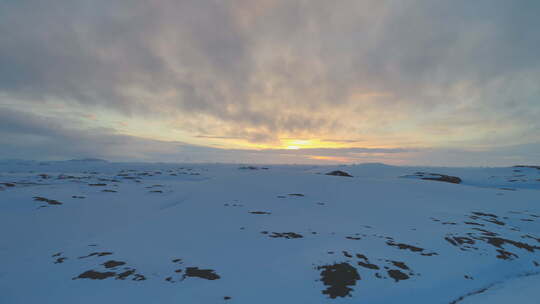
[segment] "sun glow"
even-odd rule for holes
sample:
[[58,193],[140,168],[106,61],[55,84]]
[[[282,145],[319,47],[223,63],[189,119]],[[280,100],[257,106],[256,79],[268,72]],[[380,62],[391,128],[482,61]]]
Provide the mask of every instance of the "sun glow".
[[318,160],[334,161],[340,163],[344,163],[351,162],[352,160],[351,158],[343,157],[329,156],[325,156],[313,155],[308,157],[311,159]]
[[214,142],[219,142],[222,147],[238,148],[243,149],[266,150],[278,150],[283,149],[283,150],[318,149],[334,149],[360,147],[370,147],[374,145],[369,145],[364,141],[345,140],[335,139],[336,140],[328,139],[319,139],[313,138],[307,139],[303,139],[287,137],[281,137],[275,141],[266,143],[255,143],[240,139],[225,139],[216,137]]
[[346,143],[330,141],[318,139],[296,139],[286,138],[280,140],[281,144],[281,147],[272,147],[275,148],[298,149],[305,149],[326,148],[341,148],[350,147],[351,145],[350,143]]
[[301,148],[298,146],[287,146],[286,149],[291,150],[297,150]]

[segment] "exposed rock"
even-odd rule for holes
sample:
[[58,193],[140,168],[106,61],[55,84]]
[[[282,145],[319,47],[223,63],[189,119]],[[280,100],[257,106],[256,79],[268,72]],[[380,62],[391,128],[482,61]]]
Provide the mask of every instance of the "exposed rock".
[[422,180],[431,180],[445,182],[457,184],[459,184],[462,182],[461,178],[453,176],[438,174],[431,174],[436,176],[432,177],[422,177]]
[[343,297],[350,296],[350,293],[353,289],[348,286],[354,286],[358,280],[362,279],[361,278],[356,269],[347,263],[339,263],[337,264],[320,266],[316,269],[322,270],[321,275],[321,280],[324,285],[329,286],[321,293],[326,294],[331,298],[334,299],[338,297]]
[[56,200],[44,198],[45,197],[33,197],[35,201],[45,202],[49,204],[50,205],[62,205],[62,203]]
[[346,172],[338,170],[333,171],[328,173],[326,173],[326,175],[337,176],[349,177],[353,177],[353,176]]
[[93,270],[89,270],[79,275],[78,277],[74,278],[75,279],[93,279],[102,280],[111,277],[113,277],[117,274],[114,272],[101,272]]
[[220,279],[220,275],[216,274],[214,270],[210,269],[200,269],[197,267],[187,267],[185,272],[184,277],[197,277],[209,280],[213,280]]
[[396,281],[394,282],[397,282],[401,280],[405,280],[409,279],[409,276],[399,270],[392,269],[387,271],[388,275]]

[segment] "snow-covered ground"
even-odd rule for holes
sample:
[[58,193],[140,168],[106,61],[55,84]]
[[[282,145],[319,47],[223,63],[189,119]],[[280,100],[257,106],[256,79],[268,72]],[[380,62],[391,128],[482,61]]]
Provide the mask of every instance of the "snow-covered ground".
[[[5,161],[0,164],[0,303],[250,303],[464,303],[539,303],[540,261],[540,169],[533,167],[488,168],[438,168],[396,167],[377,164],[332,167],[314,166],[254,166],[207,164],[112,163],[95,160],[56,162]],[[337,170],[353,175],[345,176],[325,174]]]

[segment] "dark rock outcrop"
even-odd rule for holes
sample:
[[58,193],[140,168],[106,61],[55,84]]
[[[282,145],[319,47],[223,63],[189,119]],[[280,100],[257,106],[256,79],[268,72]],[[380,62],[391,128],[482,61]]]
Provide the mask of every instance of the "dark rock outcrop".
[[326,175],[337,176],[349,177],[353,177],[353,176],[346,172],[338,170],[333,171],[328,173],[326,173]]

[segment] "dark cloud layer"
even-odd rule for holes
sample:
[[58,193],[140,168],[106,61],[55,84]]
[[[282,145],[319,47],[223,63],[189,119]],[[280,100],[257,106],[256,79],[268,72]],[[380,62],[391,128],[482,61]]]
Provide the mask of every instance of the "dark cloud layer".
[[[0,2],[0,103],[32,105],[53,101],[68,107],[81,107],[87,110],[106,109],[127,117],[151,117],[175,122],[176,128],[215,138],[243,138],[253,142],[271,141],[283,135],[362,138],[367,134],[379,137],[388,147],[389,138],[402,137],[404,142],[421,142],[420,146],[441,145],[443,135],[466,146],[473,142],[486,145],[520,145],[539,141],[540,119],[540,35],[536,32],[540,25],[540,2],[495,0],[419,1],[224,1],[127,1],[10,0]],[[28,134],[43,135],[58,129],[48,121],[50,128],[33,127],[32,123],[26,125]],[[3,122],[3,134],[15,136],[8,130],[18,124]],[[500,130],[501,121],[511,127]],[[71,134],[57,134],[66,138]]]

